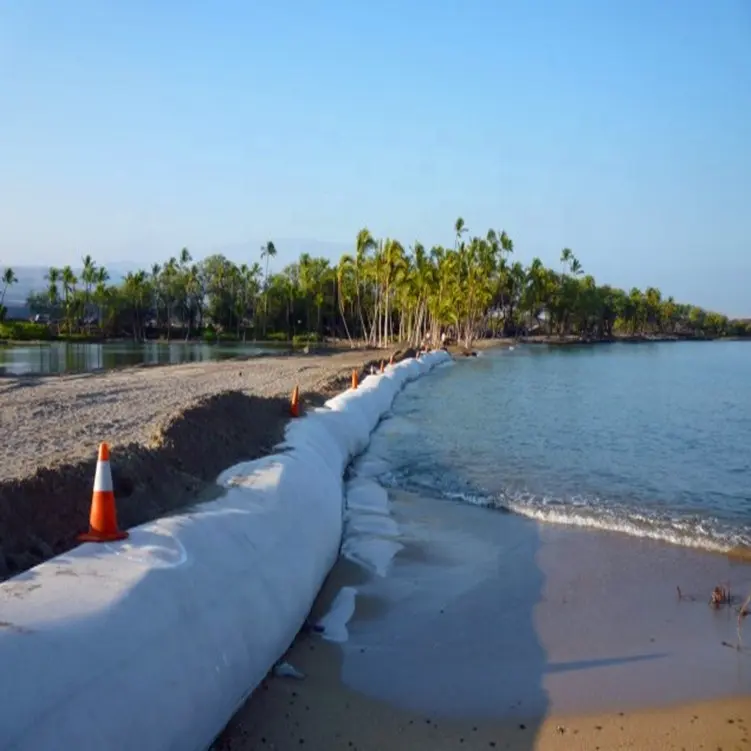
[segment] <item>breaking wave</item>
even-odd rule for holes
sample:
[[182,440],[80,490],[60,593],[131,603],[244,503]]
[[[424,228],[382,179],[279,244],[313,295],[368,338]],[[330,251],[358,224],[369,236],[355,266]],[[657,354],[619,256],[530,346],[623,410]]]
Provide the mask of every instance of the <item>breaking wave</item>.
[[741,548],[751,549],[751,524],[740,527],[710,516],[688,515],[680,512],[630,507],[608,499],[579,497],[557,498],[522,492],[505,493],[491,493],[473,488],[462,488],[438,471],[432,479],[424,470],[415,475],[406,470],[386,472],[380,478],[383,485],[408,491],[513,513],[546,523],[594,529],[625,534],[635,537],[654,539],[676,545],[724,553]]

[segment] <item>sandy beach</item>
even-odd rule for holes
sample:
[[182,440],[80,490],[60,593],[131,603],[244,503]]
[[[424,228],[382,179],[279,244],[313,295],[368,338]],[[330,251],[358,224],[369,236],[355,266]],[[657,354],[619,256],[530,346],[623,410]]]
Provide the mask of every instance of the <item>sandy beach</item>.
[[737,642],[737,617],[732,607],[714,610],[707,603],[713,585],[729,581],[738,593],[751,591],[751,567],[720,556],[618,535],[557,527],[494,511],[400,493],[392,499],[392,515],[398,525],[401,548],[385,576],[374,575],[343,557],[334,569],[312,614],[331,625],[331,607],[341,589],[356,589],[355,612],[331,631],[332,642],[317,633],[302,634],[286,658],[307,676],[304,680],[270,677],[237,715],[214,747],[219,751],[265,748],[362,749],[434,749],[463,748],[554,749],[731,749],[748,747],[751,721],[751,654],[722,645]]
[[263,357],[219,362],[136,368],[67,376],[0,378],[0,430],[4,438],[0,471],[0,581],[75,546],[75,534],[86,530],[98,443],[110,442],[120,525],[127,528],[192,504],[212,491],[215,476],[230,465],[266,454],[281,440],[289,414],[289,399],[294,386],[299,385],[303,404],[315,404],[348,386],[352,370],[385,356],[382,352],[359,350],[321,354]]
[[[367,512],[349,515],[343,556],[333,569],[313,609],[312,621],[326,623],[324,632],[302,632],[285,658],[306,677],[302,680],[269,676],[239,711],[213,746],[216,751],[260,749],[543,749],[742,749],[751,746],[751,652],[738,649],[737,605],[751,590],[751,566],[742,561],[645,539],[546,524],[497,511],[393,491],[387,525]],[[131,526],[210,497],[217,474],[231,464],[267,453],[282,438],[292,387],[300,385],[304,404],[316,404],[348,385],[351,372],[383,354],[361,351],[132,369],[90,375],[0,380],[1,420],[7,443],[0,469],[0,577],[10,576],[75,545],[75,534],[86,526],[97,443],[110,441],[121,526]],[[732,587],[734,605],[714,610],[707,605],[711,589],[719,583]],[[395,554],[390,564],[369,568],[364,562],[384,544]],[[740,635],[751,646],[751,620]]]

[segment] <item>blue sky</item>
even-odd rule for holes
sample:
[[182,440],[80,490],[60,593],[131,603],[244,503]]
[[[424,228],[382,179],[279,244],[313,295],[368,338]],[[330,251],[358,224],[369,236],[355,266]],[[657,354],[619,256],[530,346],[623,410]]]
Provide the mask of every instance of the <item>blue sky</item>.
[[283,261],[312,240],[336,257],[365,225],[377,236],[396,236],[404,242],[451,243],[455,218],[461,214],[472,231],[506,228],[515,241],[518,258],[557,262],[561,247],[571,247],[596,279],[628,287],[655,284],[668,294],[736,315],[751,315],[751,4],[746,0],[524,0],[459,0],[352,2],[116,0],[0,0],[0,264],[63,264],[89,252],[100,260],[151,264],[187,246],[198,256],[224,249],[237,260],[253,260],[263,239],[276,239]]

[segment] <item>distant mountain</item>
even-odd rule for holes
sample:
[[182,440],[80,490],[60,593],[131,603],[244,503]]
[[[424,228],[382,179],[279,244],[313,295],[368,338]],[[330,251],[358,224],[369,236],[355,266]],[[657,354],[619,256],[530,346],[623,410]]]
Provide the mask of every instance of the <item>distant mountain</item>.
[[[270,262],[271,269],[278,271],[288,264],[297,260],[302,253],[325,257],[336,263],[341,255],[352,250],[352,243],[322,241],[318,240],[281,238],[272,240],[277,250],[277,257]],[[5,303],[8,308],[22,306],[25,310],[25,303],[31,293],[43,291],[49,285],[45,278],[50,268],[46,266],[27,265],[29,266],[12,266],[19,282],[8,289]],[[244,242],[219,246],[208,251],[197,251],[193,253],[196,260],[200,260],[210,255],[221,254],[236,263],[251,263],[255,261],[261,262],[261,249],[267,240],[250,240]],[[142,269],[149,270],[154,262],[161,263],[167,260],[166,256],[150,262],[117,261],[95,260],[106,268],[110,276],[110,283],[119,284],[128,273]],[[82,268],[78,266],[72,266],[74,273],[80,275]]]
[[[26,301],[31,293],[45,290],[49,284],[45,278],[49,271],[49,267],[37,266],[12,266],[18,282],[9,288],[6,295],[5,303],[10,312],[11,306],[20,305],[25,306]],[[137,264],[125,262],[116,262],[112,264],[104,264],[110,275],[110,283],[119,284],[128,272],[137,268]],[[76,275],[81,274],[81,268],[72,267]]]
[[[308,239],[280,238],[267,238],[273,241],[278,254],[275,260],[271,262],[271,267],[277,271],[281,270],[285,265],[297,261],[302,253],[307,253],[315,257],[324,257],[336,263],[341,255],[352,251],[354,242],[326,241]],[[218,246],[210,252],[201,254],[201,258],[215,253],[221,254],[236,263],[260,261],[261,248],[266,244],[267,240],[251,240],[243,242]]]

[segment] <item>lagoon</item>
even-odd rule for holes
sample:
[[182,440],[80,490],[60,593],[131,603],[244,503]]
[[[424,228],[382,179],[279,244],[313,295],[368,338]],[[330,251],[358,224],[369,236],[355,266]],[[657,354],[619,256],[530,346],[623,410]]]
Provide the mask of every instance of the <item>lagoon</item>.
[[265,342],[250,343],[158,342],[141,343],[121,341],[101,343],[58,342],[0,346],[0,376],[61,375],[140,365],[161,365],[224,360],[236,357],[250,357],[291,352],[291,345]]

